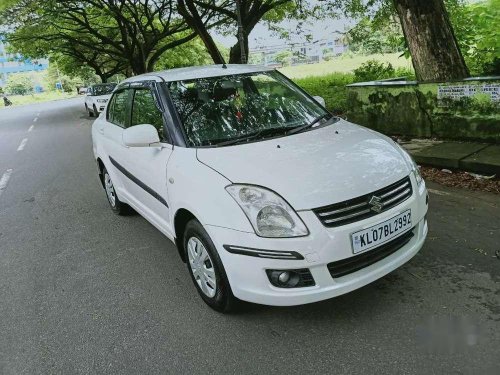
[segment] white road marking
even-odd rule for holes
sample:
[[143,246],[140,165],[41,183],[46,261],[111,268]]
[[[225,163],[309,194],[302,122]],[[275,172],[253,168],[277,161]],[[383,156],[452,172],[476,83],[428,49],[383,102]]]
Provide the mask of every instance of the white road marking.
[[41,115],[39,114],[42,112],[38,112],[37,115],[37,117]]
[[438,190],[432,189],[428,189],[427,188],[428,192],[438,195],[450,195],[450,193]]
[[37,122],[38,118],[39,117],[35,117],[33,121],[33,122]]
[[28,128],[28,132],[30,132],[34,129],[34,125],[31,125],[29,129]]
[[8,169],[2,176],[2,177],[0,180],[0,196],[6,188],[11,175],[13,170],[12,169]]
[[18,148],[17,151],[21,151],[24,150],[25,147],[28,140],[28,138],[24,138],[21,142],[21,143]]

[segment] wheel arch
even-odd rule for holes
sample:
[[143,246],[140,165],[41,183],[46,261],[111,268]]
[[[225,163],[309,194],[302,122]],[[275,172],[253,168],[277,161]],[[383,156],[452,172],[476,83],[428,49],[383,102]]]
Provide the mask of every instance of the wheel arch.
[[103,188],[104,188],[104,180],[103,171],[105,167],[105,166],[100,157],[98,157],[96,161],[97,161],[98,169],[99,179]]
[[194,219],[200,221],[196,217],[192,212],[185,208],[181,208],[176,211],[174,218],[175,243],[177,247],[179,254],[181,258],[184,263],[186,262],[186,256],[183,241],[183,236],[185,228],[187,224],[190,220]]

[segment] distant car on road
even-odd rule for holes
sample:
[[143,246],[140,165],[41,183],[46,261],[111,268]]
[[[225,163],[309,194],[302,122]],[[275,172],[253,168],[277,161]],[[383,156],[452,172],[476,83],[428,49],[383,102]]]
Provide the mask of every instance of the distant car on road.
[[261,304],[286,306],[304,304],[331,298],[357,289],[382,277],[410,260],[422,247],[428,231],[426,216],[428,205],[427,189],[418,168],[408,153],[390,138],[339,118],[326,111],[322,98],[312,97],[275,69],[246,65],[221,65],[177,69],[137,76],[120,83],[114,91],[104,116],[100,116],[92,126],[93,149],[101,182],[112,210],[124,215],[131,206],[175,243],[201,298],[217,311],[229,311],[238,299]]
[[106,83],[104,84],[99,84],[93,85],[89,87],[86,93],[85,104],[85,108],[90,117],[98,117],[100,112],[102,112],[106,107],[106,105],[111,96],[111,94],[116,86],[116,83]]

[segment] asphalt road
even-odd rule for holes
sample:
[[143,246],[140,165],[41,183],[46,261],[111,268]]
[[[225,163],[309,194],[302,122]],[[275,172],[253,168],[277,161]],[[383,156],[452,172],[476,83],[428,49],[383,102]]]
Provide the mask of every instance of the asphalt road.
[[344,296],[316,304],[287,308],[248,305],[244,311],[234,315],[220,315],[202,304],[173,244],[140,216],[117,217],[108,207],[104,192],[99,184],[91,152],[90,128],[92,121],[84,115],[83,98],[15,108],[0,109],[0,374],[88,374],[223,373],[448,374],[500,374],[500,260],[493,255],[500,249],[500,196],[452,189],[430,184],[429,237],[423,249],[411,262],[377,282]]

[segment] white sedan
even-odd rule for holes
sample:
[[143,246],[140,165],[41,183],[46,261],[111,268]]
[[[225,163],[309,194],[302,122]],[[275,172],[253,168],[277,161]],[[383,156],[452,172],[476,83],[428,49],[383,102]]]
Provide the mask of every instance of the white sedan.
[[97,84],[90,86],[87,90],[85,100],[85,109],[90,117],[98,117],[100,113],[104,110],[113,90],[117,85],[113,83],[106,83],[104,84]]
[[428,231],[426,217],[428,198],[425,184],[416,165],[408,154],[388,137],[333,116],[323,107],[321,99],[311,97],[279,72],[269,68],[244,65],[219,65],[176,69],[133,77],[119,84],[114,91],[105,114],[95,121],[92,128],[93,148],[100,178],[112,210],[118,214],[125,214],[132,207],[175,243],[201,297],[208,305],[219,311],[229,311],[241,300],[262,304],[287,306],[309,303],[334,297],[357,289],[382,277],[410,260],[422,247]]

